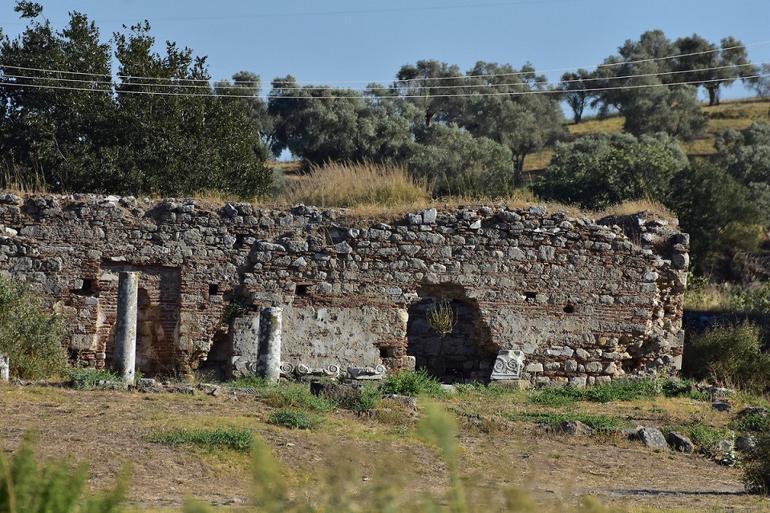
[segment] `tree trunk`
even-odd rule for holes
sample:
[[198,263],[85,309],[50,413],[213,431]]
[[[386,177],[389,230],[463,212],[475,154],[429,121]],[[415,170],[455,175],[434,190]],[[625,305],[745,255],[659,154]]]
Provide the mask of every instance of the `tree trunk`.
[[710,84],[707,88],[709,96],[709,106],[719,105],[719,84]]
[[524,158],[525,160],[526,155],[514,155],[513,161],[514,169],[514,173],[513,177],[514,181],[514,187],[518,188],[522,187],[524,183],[523,176]]

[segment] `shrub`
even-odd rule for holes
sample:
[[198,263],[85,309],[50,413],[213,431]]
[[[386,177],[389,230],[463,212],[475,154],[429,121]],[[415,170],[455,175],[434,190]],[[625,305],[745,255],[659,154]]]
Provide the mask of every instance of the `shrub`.
[[585,208],[600,209],[629,200],[637,200],[649,198],[660,199],[665,198],[670,183],[675,174],[687,166],[687,157],[674,139],[664,135],[635,137],[627,134],[600,134],[582,137],[571,143],[560,143],[541,183],[536,186],[535,191],[542,198],[578,204]]
[[707,330],[702,334],[691,337],[685,352],[683,367],[686,374],[699,379],[712,378],[715,382],[735,385],[749,391],[762,393],[770,387],[770,355],[762,352],[762,342],[759,328],[750,322],[744,322],[738,325],[719,326]]
[[770,414],[762,413],[748,413],[734,420],[730,425],[732,429],[741,432],[755,432],[759,433],[766,432],[770,432]]
[[103,369],[84,368],[80,369],[68,369],[67,374],[70,385],[77,389],[93,389],[108,385],[113,385],[122,384],[122,380],[114,373]]
[[258,391],[259,396],[269,405],[276,408],[294,408],[325,412],[333,410],[336,405],[332,400],[322,396],[316,396],[312,394],[308,385],[300,383],[291,383],[269,386],[265,387]]
[[744,481],[747,491],[766,495],[770,495],[770,432],[767,431],[758,436],[756,447],[746,455],[745,459],[744,474]]
[[149,441],[169,445],[193,445],[209,449],[228,448],[243,452],[248,451],[251,446],[252,439],[252,435],[250,431],[246,429],[230,428],[217,428],[215,429],[181,429],[156,433],[149,437]]
[[308,414],[307,412],[299,410],[279,410],[271,414],[268,419],[268,423],[285,427],[292,429],[314,429],[321,423],[321,419],[317,416]]
[[381,395],[378,387],[371,385],[366,385],[361,387],[359,396],[352,404],[351,409],[357,413],[364,413],[375,409],[379,404],[381,400]]
[[0,354],[5,354],[10,358],[11,374],[23,379],[41,379],[59,375],[66,365],[66,354],[62,344],[63,331],[62,324],[58,316],[45,310],[37,297],[30,294],[19,284],[0,278]]
[[112,489],[100,495],[89,496],[85,493],[88,476],[88,468],[83,465],[74,467],[64,462],[54,462],[38,463],[34,449],[35,437],[28,434],[14,454],[8,459],[0,450],[0,512],[21,513],[73,513],[77,512],[98,513],[109,513],[119,511],[126,492],[125,478],[121,478]]
[[407,165],[411,174],[430,183],[436,196],[456,195],[501,197],[510,194],[514,190],[511,150],[505,146],[485,137],[475,137],[470,133],[454,125],[434,124],[429,127],[420,128],[416,135],[417,144],[412,145]]
[[402,167],[367,163],[357,164],[333,163],[313,168],[310,173],[287,188],[286,200],[292,203],[304,203],[324,207],[351,207],[367,205],[390,206],[410,205],[416,203],[426,203],[430,195],[427,187],[413,180]]
[[665,204],[678,214],[681,229],[691,235],[691,252],[694,270],[702,274],[726,273],[730,272],[733,256],[740,251],[749,251],[756,246],[756,238],[741,239],[737,240],[731,236],[732,232],[739,224],[750,225],[763,218],[763,208],[752,195],[749,189],[719,167],[707,161],[695,160],[690,167],[678,173],[671,183],[671,190]]
[[423,369],[414,372],[406,371],[388,375],[381,387],[383,394],[393,394],[411,396],[425,395],[432,396],[441,396],[444,392],[439,381],[430,375]]

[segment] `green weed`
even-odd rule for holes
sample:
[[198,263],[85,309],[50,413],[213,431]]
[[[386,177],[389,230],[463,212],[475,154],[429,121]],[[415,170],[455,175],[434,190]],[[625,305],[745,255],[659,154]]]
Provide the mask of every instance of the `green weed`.
[[406,371],[392,374],[387,377],[382,385],[381,390],[383,394],[393,394],[411,396],[425,395],[435,397],[439,397],[445,395],[444,391],[441,387],[441,383],[436,379],[428,374],[424,369],[412,372]]
[[74,388],[82,390],[89,390],[107,386],[123,385],[121,378],[111,371],[103,369],[85,368],[75,368],[73,369],[68,369],[67,374],[69,384]]
[[321,412],[325,412],[332,411],[337,404],[325,397],[312,395],[308,384],[296,383],[290,383],[266,387],[258,391],[258,396],[269,405],[275,408],[287,408],[302,409]]
[[180,429],[155,433],[149,437],[149,441],[169,445],[192,445],[212,450],[222,448],[227,448],[243,452],[248,451],[251,446],[252,440],[252,435],[250,431],[246,429],[230,428],[218,428],[214,429]]
[[730,427],[734,430],[741,432],[770,432],[770,415],[759,413],[751,413],[742,416],[732,421]]
[[578,421],[590,427],[594,430],[607,433],[617,431],[627,426],[627,423],[620,418],[615,416],[573,413],[532,412],[527,413],[516,413],[511,415],[511,419],[517,421],[526,421],[540,423],[552,426],[557,426],[563,422],[572,421]]
[[269,424],[277,425],[293,429],[314,429],[321,424],[321,420],[318,416],[310,414],[304,411],[298,410],[279,410],[271,414],[268,419]]

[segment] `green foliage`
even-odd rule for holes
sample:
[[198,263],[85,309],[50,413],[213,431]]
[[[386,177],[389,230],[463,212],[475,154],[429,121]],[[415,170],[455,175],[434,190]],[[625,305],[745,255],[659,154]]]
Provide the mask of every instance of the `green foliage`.
[[763,413],[748,413],[733,420],[729,426],[734,430],[740,432],[753,432],[757,433],[770,432],[770,415]]
[[64,331],[60,317],[43,307],[39,299],[26,291],[22,285],[0,277],[0,354],[5,354],[10,358],[11,374],[23,379],[41,379],[58,375],[66,366],[66,354],[62,344]]
[[765,315],[770,314],[770,284],[755,284],[755,285],[743,288],[737,288],[729,295],[730,302],[729,306],[730,310],[738,312]]
[[521,94],[522,92],[546,90],[547,77],[537,75],[533,65],[527,64],[518,71],[508,64],[489,63],[480,61],[468,72],[474,79],[469,79],[469,83],[491,86],[496,93],[512,92],[517,94],[474,95],[470,97],[458,124],[476,136],[487,137],[509,148],[513,158],[513,186],[523,185],[523,172],[525,159],[529,154],[539,151],[567,136],[563,125],[564,117],[560,107],[558,95],[546,94]]
[[455,387],[459,395],[463,397],[473,396],[493,398],[498,398],[507,395],[512,395],[520,392],[517,390],[494,383],[485,384],[479,383],[457,383]]
[[574,72],[567,72],[562,75],[559,89],[564,91],[564,99],[573,112],[573,122],[576,124],[581,122],[584,110],[591,98],[595,97],[595,92],[588,90],[594,88],[593,74],[587,70],[582,68]]
[[761,207],[751,195],[750,190],[718,167],[705,161],[695,161],[690,167],[678,173],[673,181],[666,205],[677,213],[682,230],[691,235],[691,253],[693,257],[695,271],[705,274],[729,275],[731,263],[735,254],[742,251],[750,251],[756,247],[756,237],[736,238],[731,235],[741,227],[757,223],[757,219],[762,219]]
[[742,42],[732,37],[723,38],[718,46],[708,41],[697,34],[677,39],[675,45],[681,55],[675,59],[675,68],[683,72],[676,75],[677,80],[697,83],[698,86],[702,86],[709,93],[709,105],[719,104],[720,87],[732,84],[738,78],[752,75],[757,72],[757,68],[750,63],[746,49]]
[[578,204],[585,208],[599,209],[628,200],[644,199],[662,199],[666,197],[672,178],[689,164],[686,156],[676,141],[665,135],[635,137],[627,134],[600,134],[582,137],[573,142],[559,144],[541,183],[536,185],[535,192],[543,198]]
[[248,388],[259,389],[266,388],[271,386],[264,377],[252,375],[248,376],[241,377],[227,383],[227,385],[233,388]]
[[696,381],[691,379],[675,380],[664,380],[661,389],[663,394],[667,397],[686,397],[698,401],[710,401],[711,397],[709,393],[698,389]]
[[320,425],[321,420],[317,415],[313,415],[301,410],[280,410],[270,414],[268,418],[268,423],[285,427],[292,429],[314,429]]
[[719,454],[719,442],[733,438],[734,434],[731,430],[724,428],[717,428],[704,423],[695,421],[682,425],[670,430],[674,430],[686,435],[709,456],[713,456]]
[[[99,30],[84,14],[73,12],[66,28],[57,33],[47,21],[39,21],[40,13],[24,9],[29,24],[20,36],[0,42],[0,60],[6,65],[69,70],[74,74],[62,78],[82,80],[80,73],[104,75],[105,79],[80,86],[91,91],[68,91],[57,89],[12,87],[0,89],[0,153],[4,156],[1,165],[26,179],[40,172],[48,187],[56,191],[80,191],[137,194],[148,193],[178,195],[214,189],[249,197],[267,193],[271,172],[263,163],[269,154],[261,141],[260,118],[245,100],[226,97],[231,93],[250,94],[259,91],[236,79],[234,89],[214,89],[204,85],[209,78],[204,58],[194,58],[191,50],[167,42],[164,54],[154,53],[155,41],[146,22],[114,35],[114,47],[102,42]],[[132,75],[174,80],[176,87],[159,87],[127,77]],[[115,82],[110,81],[113,49],[120,79]],[[134,93],[159,90],[172,95],[159,96]],[[198,97],[184,95],[194,83]]]
[[14,454],[9,458],[0,450],[0,513],[110,513],[119,511],[125,496],[126,488],[125,477],[119,479],[114,488],[100,495],[87,495],[86,490],[89,469],[83,465],[75,467],[65,462],[58,461],[38,463],[35,452],[35,437],[28,434]]
[[762,393],[770,389],[770,354],[761,352],[763,343],[758,326],[747,322],[736,325],[720,326],[708,329],[704,333],[691,336],[684,352],[683,370],[686,375],[701,379],[711,379],[717,382],[739,387],[750,392]]
[[411,396],[425,395],[430,396],[437,397],[444,394],[441,384],[438,380],[428,374],[426,370],[422,369],[414,372],[408,371],[400,372],[388,375],[381,386],[381,392],[384,394],[393,394]]
[[121,378],[109,370],[88,368],[76,368],[67,370],[67,375],[70,385],[76,389],[85,390],[97,389],[106,385],[115,385],[122,384]]
[[578,401],[587,401],[604,403],[616,401],[629,401],[654,398],[662,394],[662,382],[652,379],[618,379],[612,381],[584,388],[578,388],[570,386],[558,387],[549,387],[534,391],[529,396],[529,401],[535,404],[557,407],[571,404]]
[[211,450],[226,448],[244,452],[250,449],[252,442],[252,434],[248,429],[230,428],[218,428],[214,429],[179,429],[154,433],[149,436],[149,441],[166,445],[191,445],[200,447]]
[[608,432],[618,431],[626,426],[626,422],[620,418],[615,416],[587,414],[573,413],[533,412],[512,414],[512,420],[526,421],[544,424],[551,426],[557,426],[564,422],[573,421],[578,421],[600,432]]
[[366,161],[378,163],[400,161],[406,148],[411,141],[409,120],[391,100],[374,101],[353,90],[324,87],[304,86],[300,87],[294,77],[287,76],[273,80],[268,109],[274,121],[272,150],[277,156],[285,148],[308,163],[319,165],[333,161],[357,162]]
[[702,110],[696,94],[696,88],[689,86],[676,86],[674,87],[657,87],[641,88],[628,95],[626,100],[621,104],[619,109],[625,120],[624,130],[634,135],[649,134],[664,132],[672,136],[691,139],[703,131],[707,124],[707,116]]
[[758,436],[756,448],[745,456],[744,467],[744,481],[747,491],[766,495],[770,495],[770,431],[766,431]]
[[510,149],[486,137],[477,137],[453,125],[436,124],[429,127],[418,129],[416,135],[416,144],[411,145],[407,165],[410,173],[419,179],[423,179],[432,185],[434,194],[438,196],[450,194],[476,196],[504,196],[512,191],[514,184]]
[[737,180],[744,184],[755,183],[762,183],[767,184],[770,180],[770,123],[757,121],[743,130],[727,129],[717,136],[715,143],[718,154],[718,163]]
[[308,384],[296,383],[286,383],[277,385],[267,386],[257,391],[259,397],[269,405],[276,408],[292,408],[322,412],[332,411],[337,404],[327,398],[313,395],[310,390]]
[[360,394],[351,406],[351,409],[357,413],[365,413],[373,410],[381,403],[381,394],[379,388],[373,385],[365,385],[360,388]]

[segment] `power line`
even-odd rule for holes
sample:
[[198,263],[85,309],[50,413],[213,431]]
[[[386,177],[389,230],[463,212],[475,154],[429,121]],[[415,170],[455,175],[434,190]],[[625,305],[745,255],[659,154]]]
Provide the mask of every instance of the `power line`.
[[[525,0],[516,0],[512,1],[506,1],[452,4],[425,6],[391,7],[368,9],[357,9],[326,11],[308,11],[273,13],[262,13],[235,15],[205,16],[161,17],[154,17],[152,22],[161,21],[211,21],[290,17],[309,16],[334,16],[368,14],[379,14],[405,12],[436,11],[454,9],[500,7],[523,5],[540,5],[570,3],[580,3],[585,0],[553,0],[547,1]],[[117,22],[122,23],[126,20],[110,19],[100,19],[101,23]],[[24,24],[23,20],[6,24]]]
[[[590,77],[578,79],[561,80],[556,83],[540,84],[556,86],[561,84],[600,81],[620,80],[633,78],[656,77],[687,73],[711,71],[741,67],[754,67],[752,63],[729,65],[703,68],[699,68],[653,73],[600,77]],[[180,88],[193,89],[242,90],[247,82],[236,82],[236,85],[225,85],[216,82],[205,85],[185,84],[186,79],[178,79],[180,83],[160,84],[129,82],[124,82],[113,85],[126,86],[144,86],[156,88]],[[112,86],[113,82],[95,80],[25,75],[3,74],[0,78],[19,80],[38,80]],[[513,83],[497,83],[446,85],[430,86],[418,86],[419,90],[491,88],[521,86],[530,85],[524,82],[517,82]],[[301,86],[299,87],[277,87],[283,91],[295,90],[299,91],[336,89],[331,86]],[[371,90],[367,89],[349,89],[356,92],[365,93]]]
[[[0,68],[47,73],[56,73],[83,76],[89,76],[107,78],[115,78],[129,80],[169,81],[178,80],[184,80],[190,82],[201,82],[210,83],[212,79],[203,79],[187,78],[183,79],[171,77],[154,77],[105,73],[98,73],[62,70],[19,66],[0,63]],[[673,59],[698,55],[702,55],[729,50],[766,45],[770,44],[770,40],[696,52],[692,52],[668,56],[601,64],[597,68],[611,67]],[[536,73],[544,73],[560,71],[569,71],[592,67],[590,66],[578,66],[580,67],[555,68],[542,70],[524,71],[490,74],[464,75],[445,77],[438,77],[428,78],[432,81],[451,80],[461,80],[471,78],[492,78],[496,77],[530,75]],[[407,83],[417,81],[426,80],[426,78],[412,78],[414,79],[335,81],[328,83],[332,84],[359,83]],[[253,85],[259,84],[263,81],[245,81],[241,84],[249,83]],[[276,83],[286,83],[286,81],[272,81]]]
[[[351,96],[338,95],[334,96],[296,96],[242,95],[226,94],[220,95],[208,93],[191,93],[158,91],[115,90],[117,94],[190,97],[230,98],[255,99],[310,100],[337,99],[363,99],[361,95]],[[444,94],[434,95],[398,95],[381,97],[381,99],[456,97],[496,96],[518,96],[542,94],[564,94],[562,90],[543,90],[504,92]],[[638,84],[599,88],[588,88],[580,90],[586,92],[593,92],[660,87],[668,87],[682,85],[694,85],[724,81],[722,78],[706,80],[653,84]],[[51,85],[33,84],[22,84],[0,80],[0,86],[19,87],[75,91],[84,91],[94,93],[112,93],[112,89],[81,88]],[[742,78],[749,79],[768,77],[770,73],[751,75]]]

